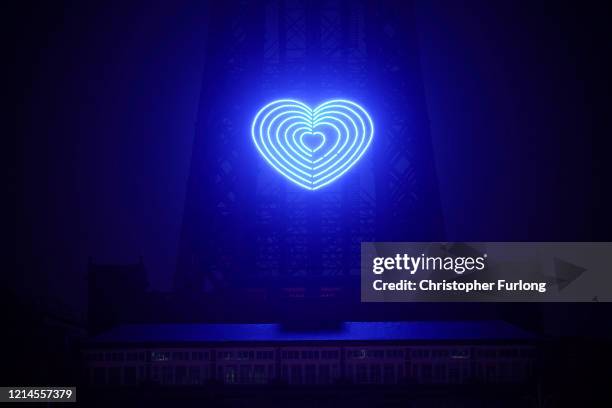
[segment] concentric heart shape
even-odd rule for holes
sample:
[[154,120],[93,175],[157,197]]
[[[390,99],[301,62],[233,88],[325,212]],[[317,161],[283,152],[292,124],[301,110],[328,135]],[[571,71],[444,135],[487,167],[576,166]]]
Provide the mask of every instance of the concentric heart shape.
[[299,101],[288,99],[282,99],[269,103],[258,112],[253,121],[251,132],[254,143],[262,156],[275,170],[297,185],[310,190],[317,190],[335,181],[357,163],[372,142],[374,131],[373,123],[367,112],[360,105],[348,100],[331,100],[323,103],[314,109]]

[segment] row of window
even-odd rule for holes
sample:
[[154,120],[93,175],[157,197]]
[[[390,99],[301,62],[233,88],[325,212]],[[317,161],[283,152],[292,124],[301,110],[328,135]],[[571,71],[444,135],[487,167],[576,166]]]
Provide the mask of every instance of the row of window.
[[146,361],[146,352],[129,352],[125,353],[121,352],[95,352],[93,353],[88,353],[86,357],[88,361],[97,361],[122,362],[127,360],[131,362],[138,361]]
[[492,348],[479,348],[475,350],[475,356],[479,358],[534,358],[534,349],[528,348],[502,348],[498,349]]
[[469,357],[469,350],[465,349],[412,349],[411,352],[411,357],[416,359],[423,358],[434,358],[432,359],[441,358],[465,358]]
[[[473,355],[478,358],[533,358],[533,350],[525,348],[502,348],[498,349],[494,348],[476,348]],[[440,348],[436,349],[412,349],[410,352],[411,358],[467,358],[471,355],[469,349],[445,349]]]
[[[87,353],[87,361],[98,361],[121,362],[126,361],[130,362],[147,361],[147,353],[143,351],[139,352],[109,352],[103,353],[101,352]],[[201,351],[188,352],[184,351],[173,352],[155,351],[150,352],[151,361],[167,361],[171,360],[178,361],[184,361],[188,360],[201,361],[209,360],[209,352]]]
[[362,384],[372,383],[375,384],[393,384],[397,382],[397,380],[403,376],[403,365],[385,364],[384,365],[378,364],[359,364],[353,365],[349,364],[346,369],[347,373],[347,377],[357,383]]
[[91,382],[95,385],[136,385],[144,382],[148,380],[162,384],[192,385],[203,384],[210,378],[208,367],[204,366],[178,366],[174,367],[169,365],[160,367],[156,366],[149,368],[142,366],[110,367],[94,367],[91,371]]
[[217,358],[220,360],[255,360],[253,359],[262,360],[274,360],[274,351],[270,350],[253,351],[245,350],[232,351],[226,350],[217,352]]
[[463,362],[400,364],[379,363],[369,364],[364,363],[346,364],[343,376],[339,364],[282,364],[278,374],[273,364],[230,364],[217,367],[216,372],[211,371],[209,365],[181,365],[106,367],[93,367],[90,372],[92,383],[98,385],[135,385],[148,380],[166,385],[192,385],[203,384],[214,378],[226,384],[265,384],[277,378],[289,384],[331,384],[342,377],[356,384],[394,384],[407,380],[421,383],[518,382],[528,379],[532,369],[531,364],[523,361],[517,361],[510,363],[504,361],[497,363],[474,363]]
[[284,360],[295,360],[299,359],[308,360],[316,360],[320,359],[327,360],[336,360],[340,358],[340,350],[304,350],[300,351],[298,350],[283,350],[281,353],[281,358]]
[[208,351],[195,351],[191,352],[183,351],[168,352],[158,351],[152,351],[151,354],[151,361],[187,361],[191,360],[196,361],[207,361],[210,359],[210,355]]
[[304,365],[283,365],[281,368],[281,379],[285,382],[291,384],[330,384],[334,380],[340,376],[338,365],[320,364],[321,365],[309,364]]
[[[209,351],[150,351],[150,361],[156,362],[171,361],[210,361],[211,355]],[[407,351],[411,357],[417,359],[443,358],[462,359],[471,357],[469,349],[419,348],[414,348]],[[281,356],[282,360],[338,360],[340,356],[340,349],[332,350],[281,350]],[[476,358],[533,358],[533,350],[525,348],[476,348],[474,354]],[[127,362],[147,361],[147,354],[143,351],[134,351],[132,352],[96,352],[88,353],[85,357],[90,361]],[[217,359],[222,360],[273,360],[275,355],[273,350],[224,350],[217,352]],[[345,356],[349,359],[381,358],[400,359],[404,357],[404,349],[348,349]]]
[[347,358],[358,359],[373,358],[380,359],[384,358],[399,359],[404,357],[404,351],[400,349],[388,349],[390,350],[372,349],[367,350],[365,349],[354,349],[352,350],[347,350]]

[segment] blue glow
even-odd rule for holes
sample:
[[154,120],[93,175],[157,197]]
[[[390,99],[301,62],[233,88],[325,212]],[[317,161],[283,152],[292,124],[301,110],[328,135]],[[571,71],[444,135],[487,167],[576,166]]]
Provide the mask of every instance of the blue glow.
[[534,335],[503,321],[491,320],[487,321],[458,321],[446,322],[442,321],[404,322],[344,322],[335,329],[290,331],[277,324],[238,324],[232,323],[218,324],[130,324],[117,326],[112,329],[93,338],[92,343],[151,343],[174,342],[280,341],[317,341],[322,340],[345,341],[386,340],[485,340],[535,339]]
[[290,99],[280,99],[267,104],[257,113],[252,123],[251,134],[256,147],[262,156],[274,169],[294,183],[309,190],[317,190],[335,181],[356,164],[367,150],[373,140],[374,126],[371,118],[364,108],[349,100],[337,99],[324,102],[314,109],[299,101]]

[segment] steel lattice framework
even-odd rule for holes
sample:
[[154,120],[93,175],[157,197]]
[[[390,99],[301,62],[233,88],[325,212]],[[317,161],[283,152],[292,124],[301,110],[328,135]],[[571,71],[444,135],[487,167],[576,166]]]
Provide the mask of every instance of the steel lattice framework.
[[[407,15],[405,2],[385,3],[362,0],[271,0],[264,2],[234,1],[212,6],[200,107],[187,194],[176,281],[177,287],[201,290],[222,285],[228,277],[259,276],[279,277],[358,275],[360,242],[375,240],[442,239],[442,223],[412,16]],[[244,100],[262,104],[279,97],[299,97],[312,88],[318,90],[322,98],[345,96],[366,101],[380,113],[376,119],[377,131],[371,155],[339,182],[313,193],[288,184],[283,178],[270,175],[270,170],[261,160],[255,165],[256,171],[244,171],[244,162],[255,162],[247,133],[250,111]]]

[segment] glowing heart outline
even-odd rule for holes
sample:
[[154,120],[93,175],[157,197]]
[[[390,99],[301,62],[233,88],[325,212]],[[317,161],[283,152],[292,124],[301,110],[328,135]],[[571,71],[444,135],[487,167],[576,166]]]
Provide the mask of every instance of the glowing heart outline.
[[[374,127],[371,117],[364,108],[352,101],[343,99],[335,99],[324,102],[313,109],[299,101],[291,99],[280,99],[269,103],[259,110],[252,123],[251,130],[252,138],[257,149],[266,162],[287,179],[308,190],[316,190],[328,185],[342,176],[356,164],[368,149],[373,139]],[[317,158],[316,153],[326,145],[328,138],[322,130],[326,129],[336,133],[335,143],[327,149]],[[323,139],[318,146],[311,148],[304,143],[304,136],[319,135]]]

